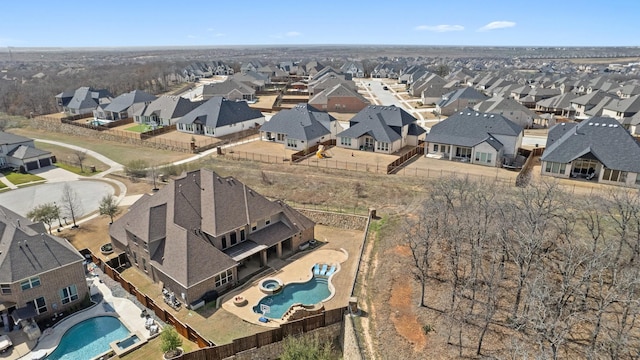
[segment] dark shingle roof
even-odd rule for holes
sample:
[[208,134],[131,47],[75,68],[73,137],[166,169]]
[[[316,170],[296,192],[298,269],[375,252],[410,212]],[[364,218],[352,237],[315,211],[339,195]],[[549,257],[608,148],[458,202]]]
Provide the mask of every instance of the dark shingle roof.
[[412,116],[404,110],[393,105],[387,106],[369,105],[355,115],[350,121],[351,127],[336,136],[341,137],[358,138],[366,134],[371,135],[376,141],[392,142],[401,138],[400,132],[402,127],[416,122],[416,118]]
[[144,116],[150,116],[154,114],[160,118],[165,119],[175,119],[183,116],[204,102],[201,101],[197,102],[192,102],[184,98],[176,96],[161,96],[146,106],[142,106],[134,112],[135,115]]
[[443,96],[442,100],[439,101],[437,105],[442,108],[446,107],[460,99],[468,99],[466,100],[475,99],[481,101],[488,99],[488,97],[475,89],[470,87],[459,89],[448,93]]
[[51,155],[51,152],[46,151],[31,147],[27,146],[21,145],[9,152],[7,155],[19,159],[28,159],[44,155]]
[[620,124],[617,120],[607,117],[593,117],[578,123],[560,123],[550,129],[545,150],[541,158],[542,161],[568,163],[590,153],[606,167],[612,169],[640,173],[640,146],[630,134]]
[[286,134],[288,138],[307,141],[318,138],[325,135],[330,134],[330,127],[332,122],[337,121],[334,117],[325,112],[319,111],[312,106],[307,104],[297,104],[294,108],[280,111],[261,127],[260,131]]
[[13,134],[2,131],[0,131],[0,145],[10,145],[28,141],[32,141],[30,140],[32,139],[18,135]]
[[120,95],[112,100],[105,108],[106,111],[116,112],[120,112],[124,111],[136,103],[142,103],[151,102],[157,99],[157,97],[140,90],[136,90]]
[[83,261],[83,257],[66,240],[47,234],[44,224],[33,222],[0,205],[0,283],[9,284],[74,263]]
[[517,136],[523,131],[522,127],[503,116],[498,114],[483,113],[466,108],[442,121],[433,126],[427,136],[425,141],[429,142],[458,145],[472,147],[480,143],[488,140],[490,144],[495,147],[492,138],[497,135]]
[[233,101],[227,100],[222,97],[217,96],[210,99],[203,103],[199,106],[183,116],[177,123],[192,124],[198,121],[205,126],[215,128],[242,122],[253,119],[257,119],[263,117],[262,113],[258,110],[253,109],[248,106],[247,102],[243,101]]

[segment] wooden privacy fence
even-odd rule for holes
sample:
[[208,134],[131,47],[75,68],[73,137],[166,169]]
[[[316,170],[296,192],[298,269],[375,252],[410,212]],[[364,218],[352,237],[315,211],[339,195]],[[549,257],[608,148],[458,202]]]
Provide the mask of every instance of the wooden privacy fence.
[[387,174],[392,174],[396,172],[404,164],[410,160],[417,156],[424,155],[425,151],[424,143],[420,143],[420,144],[398,158],[391,163],[387,167]]
[[115,281],[116,281],[130,294],[136,297],[139,302],[148,309],[152,311],[162,321],[175,327],[176,331],[181,335],[191,341],[196,343],[201,348],[213,346],[213,343],[205,338],[187,324],[183,323],[174,317],[172,314],[162,307],[155,303],[153,299],[141,292],[132,284],[125,279],[121,277],[119,273],[108,264],[102,261],[91,253],[92,261],[102,269],[105,274]]
[[278,328],[233,340],[233,342],[228,344],[203,348],[183,355],[180,359],[189,360],[221,360],[229,357],[241,352],[255,348],[259,348],[270,344],[279,342],[288,336],[302,334],[316,329],[335,324],[340,323],[344,320],[344,314],[347,308],[342,306],[341,308],[327,310],[320,314],[308,317],[295,321],[284,323]]

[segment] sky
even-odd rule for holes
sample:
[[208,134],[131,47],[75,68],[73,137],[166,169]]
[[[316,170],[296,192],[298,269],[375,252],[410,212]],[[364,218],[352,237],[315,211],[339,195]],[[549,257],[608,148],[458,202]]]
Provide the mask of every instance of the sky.
[[640,10],[640,0],[585,1],[581,0],[534,0],[524,1],[484,0],[446,0],[342,1],[332,0],[310,1],[268,0],[220,1],[191,0],[187,1],[109,0],[100,2],[35,0],[0,1],[0,47],[98,47],[274,45],[445,45],[488,46],[640,46],[640,26],[637,21]]

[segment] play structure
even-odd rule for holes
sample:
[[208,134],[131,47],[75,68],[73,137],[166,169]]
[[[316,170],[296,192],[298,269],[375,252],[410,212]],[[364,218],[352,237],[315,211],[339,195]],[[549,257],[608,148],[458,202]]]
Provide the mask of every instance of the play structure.
[[317,158],[324,159],[322,158],[327,158],[331,157],[329,152],[325,147],[324,145],[319,145],[316,154]]

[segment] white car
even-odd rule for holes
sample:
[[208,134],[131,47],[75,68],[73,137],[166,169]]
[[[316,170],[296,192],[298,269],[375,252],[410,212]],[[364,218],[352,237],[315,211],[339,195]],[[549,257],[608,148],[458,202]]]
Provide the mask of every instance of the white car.
[[0,335],[0,352],[5,352],[7,349],[13,345],[11,340],[8,335]]

